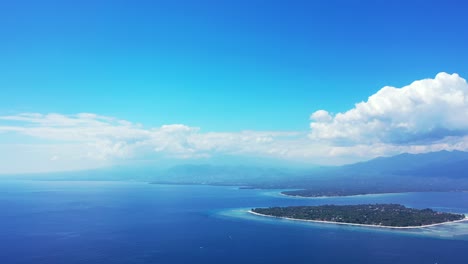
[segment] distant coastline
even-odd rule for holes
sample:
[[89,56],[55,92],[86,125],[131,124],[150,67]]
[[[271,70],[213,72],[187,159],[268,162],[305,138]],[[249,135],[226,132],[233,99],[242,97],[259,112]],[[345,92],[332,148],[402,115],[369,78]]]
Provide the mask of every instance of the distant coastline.
[[330,224],[343,225],[353,226],[370,227],[375,228],[398,229],[415,229],[431,227],[448,224],[466,221],[468,220],[468,218],[465,214],[465,218],[463,219],[432,224],[427,225],[415,226],[409,226],[401,227],[395,226],[375,225],[361,224],[353,223],[339,222],[329,221],[315,220],[301,219],[286,217],[282,217],[263,214],[258,213],[248,209],[248,213],[258,216],[265,217],[295,221],[307,222],[318,223]]
[[378,195],[393,194],[397,194],[408,193],[411,191],[391,192],[378,192],[372,193],[374,192],[364,193],[356,193],[346,194],[342,194],[314,195],[307,195],[295,194],[291,194],[287,193],[290,191],[281,191],[279,194],[283,196],[289,197],[304,198],[324,198],[343,197],[361,196],[368,195]]
[[335,191],[337,192],[329,191],[324,192],[322,191],[315,191],[304,189],[300,189],[302,190],[282,191],[281,190],[280,195],[289,197],[310,198],[320,198],[343,197],[359,196],[368,195],[376,195],[395,194],[399,194],[417,192],[468,192],[468,190],[427,190],[423,191],[419,190],[407,190],[395,191],[397,190],[389,191],[367,192],[356,192],[350,191],[346,192],[342,191]]

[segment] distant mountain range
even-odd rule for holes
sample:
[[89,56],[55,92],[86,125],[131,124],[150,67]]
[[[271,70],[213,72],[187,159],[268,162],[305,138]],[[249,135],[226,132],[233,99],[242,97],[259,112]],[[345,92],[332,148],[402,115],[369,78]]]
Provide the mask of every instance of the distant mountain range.
[[338,194],[354,194],[415,191],[451,191],[468,190],[468,152],[454,151],[442,151],[422,154],[402,154],[390,157],[381,157],[370,160],[349,165],[330,167],[326,167],[304,170],[270,169],[236,166],[219,166],[201,165],[179,166],[173,168],[162,174],[153,181],[157,183],[184,184],[203,184],[249,186],[253,188],[304,189],[307,193]]
[[391,175],[421,176],[428,177],[466,178],[468,178],[468,152],[454,151],[438,151],[440,152],[435,152],[420,154],[410,154],[406,153],[390,157],[380,157],[364,162],[357,163],[340,167],[340,169],[353,174],[368,174]]
[[402,154],[390,157],[381,157],[367,161],[338,167],[329,168],[323,171],[321,177],[327,179],[321,181],[313,180],[314,174],[300,185],[291,185],[291,187],[296,187],[305,190],[286,192],[286,194],[306,196],[341,195],[398,192],[427,191],[464,191],[468,190],[468,152],[454,151],[442,151],[422,154]]
[[303,189],[312,194],[323,193],[380,193],[384,192],[468,190],[468,152],[454,151],[442,151],[422,154],[402,154],[390,157],[381,157],[366,161],[348,165],[331,167],[322,167],[307,169],[292,169],[288,168],[246,165],[180,165],[165,169],[159,169],[148,166],[130,167],[116,167],[87,171],[54,173],[30,175],[16,175],[9,177],[0,177],[4,179],[71,180],[113,180],[118,181],[127,180],[169,184],[198,184],[239,186],[250,188]]

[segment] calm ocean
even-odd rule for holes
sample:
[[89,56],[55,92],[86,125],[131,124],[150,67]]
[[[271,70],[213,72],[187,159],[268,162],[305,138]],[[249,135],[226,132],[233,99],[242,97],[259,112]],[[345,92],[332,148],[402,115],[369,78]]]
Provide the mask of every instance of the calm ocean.
[[252,190],[242,190],[232,187],[155,185],[131,182],[82,182],[2,181],[0,185],[0,263],[44,264],[101,263],[105,264],[124,263],[187,264],[192,263],[343,263],[347,264],[382,263],[435,264],[468,263],[468,223],[455,224],[429,230],[401,232],[390,230],[304,223],[251,216],[245,213],[245,208],[279,205],[322,204],[334,203],[338,204],[391,202],[419,208],[429,207],[439,210],[468,213],[468,193],[418,193],[311,199],[281,197],[276,191]]

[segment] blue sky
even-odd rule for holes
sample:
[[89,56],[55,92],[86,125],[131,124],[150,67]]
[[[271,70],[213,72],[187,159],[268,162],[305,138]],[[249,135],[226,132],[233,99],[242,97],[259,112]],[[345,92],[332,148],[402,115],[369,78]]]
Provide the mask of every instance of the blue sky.
[[[289,131],[306,134],[310,132],[310,115],[321,108],[332,114],[346,112],[385,86],[402,87],[416,80],[435,77],[439,72],[456,73],[462,77],[468,76],[468,29],[467,6],[458,1],[381,1],[74,1],[17,1],[0,2],[0,90],[0,116],[10,116],[1,125],[6,126],[18,121],[11,117],[25,113],[58,114],[68,117],[81,113],[91,113],[139,124],[148,129],[173,124],[199,128],[198,133],[239,133],[243,131]],[[58,144],[56,139],[29,136],[15,131],[4,134],[0,143],[40,141]],[[441,127],[451,131],[453,127]]]

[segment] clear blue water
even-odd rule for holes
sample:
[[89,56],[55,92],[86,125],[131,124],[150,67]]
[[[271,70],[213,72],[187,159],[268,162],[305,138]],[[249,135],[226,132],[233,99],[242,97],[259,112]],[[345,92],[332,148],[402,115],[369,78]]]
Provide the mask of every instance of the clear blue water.
[[360,263],[440,263],[465,263],[468,258],[468,224],[455,224],[423,231],[396,232],[382,229],[303,223],[252,216],[239,209],[264,206],[337,203],[341,204],[377,202],[393,202],[421,208],[426,207],[455,212],[468,212],[468,193],[419,193],[316,199],[304,199],[283,197],[272,191],[252,190],[240,190],[230,187],[153,185],[142,183],[108,182],[64,182],[14,181],[0,183],[0,263],[61,263],[159,263]]

